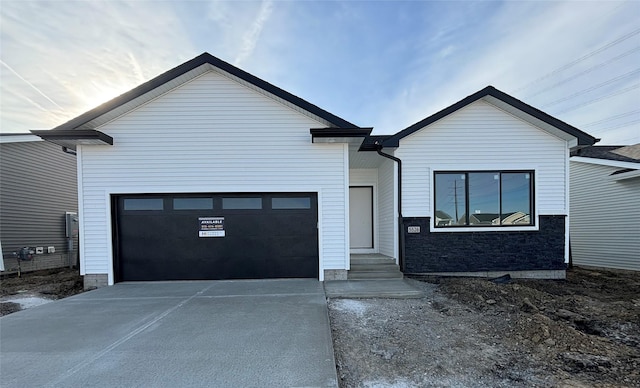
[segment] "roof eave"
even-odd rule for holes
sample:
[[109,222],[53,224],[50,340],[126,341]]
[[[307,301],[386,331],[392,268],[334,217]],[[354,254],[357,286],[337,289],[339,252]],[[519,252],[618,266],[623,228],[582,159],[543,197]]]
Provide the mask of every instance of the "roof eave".
[[93,109],[88,111],[65,123],[52,129],[57,130],[80,129],[95,129],[86,127],[90,122],[123,105],[152,91],[157,88],[199,67],[207,64],[257,87],[320,118],[337,127],[344,128],[353,128],[357,126],[311,103],[230,64],[206,52],[168,71]]
[[88,129],[84,129],[82,130],[32,130],[31,132],[48,142],[59,145],[67,149],[76,150],[78,145],[113,145],[113,138],[105,133],[96,130]]
[[328,128],[311,128],[310,133],[312,137],[312,143],[342,143],[355,144],[362,143],[365,138],[369,135],[373,128],[361,128],[357,127],[349,128],[340,128],[330,127]]
[[516,115],[542,128],[547,131],[568,141],[570,148],[593,145],[600,140],[529,105],[499,90],[492,86],[488,86],[483,89],[473,94],[410,126],[387,139],[383,144],[384,147],[398,147],[401,139],[461,109],[478,100],[483,99],[495,106],[512,114],[517,111],[523,113]]

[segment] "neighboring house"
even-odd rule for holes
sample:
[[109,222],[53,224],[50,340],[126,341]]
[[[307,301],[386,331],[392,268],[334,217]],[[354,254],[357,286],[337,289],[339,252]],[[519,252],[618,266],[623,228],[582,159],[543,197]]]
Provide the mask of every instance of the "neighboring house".
[[640,271],[640,144],[629,146],[595,146],[582,149],[572,154],[570,166],[571,186],[570,211],[571,221],[570,228],[572,263],[576,265]]
[[[63,153],[59,147],[31,134],[0,134],[0,242],[3,260],[1,269],[7,273],[54,268],[75,265],[77,254],[77,237],[75,238],[72,252],[68,248],[68,239],[66,235],[66,213],[77,213],[77,195],[76,158],[72,155]],[[16,257],[24,247],[21,260]]]
[[[562,277],[568,257],[567,235],[568,158],[570,149],[593,144],[596,139],[490,87],[483,90],[393,136],[370,136],[371,128],[361,128],[233,66],[205,53],[50,131],[32,131],[44,139],[77,152],[81,232],[81,271],[88,287],[133,280],[211,279],[309,277],[321,280],[346,279],[352,254],[379,254],[393,258],[405,273],[478,273],[482,271],[514,271],[514,276]],[[490,225],[493,220],[519,211],[530,217],[531,224]],[[491,212],[494,218],[481,228],[457,218],[472,211],[476,218]],[[465,182],[477,182],[487,187],[481,191]],[[480,204],[479,195],[499,204]]]

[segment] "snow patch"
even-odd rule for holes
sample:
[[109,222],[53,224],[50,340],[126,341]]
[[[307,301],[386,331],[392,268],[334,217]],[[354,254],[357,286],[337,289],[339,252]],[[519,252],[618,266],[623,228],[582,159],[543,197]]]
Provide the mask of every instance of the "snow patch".
[[360,301],[356,300],[348,299],[339,299],[334,301],[334,307],[338,310],[343,312],[347,312],[355,314],[360,317],[362,317],[369,307],[364,303]]
[[45,304],[54,301],[51,299],[36,296],[28,295],[20,295],[18,296],[12,296],[4,297],[0,299],[1,302],[11,302],[20,304],[21,308],[25,309]]
[[372,381],[363,382],[364,387],[369,388],[410,388],[415,387],[415,385],[403,380],[397,380],[393,382],[384,382],[380,381],[370,382]]

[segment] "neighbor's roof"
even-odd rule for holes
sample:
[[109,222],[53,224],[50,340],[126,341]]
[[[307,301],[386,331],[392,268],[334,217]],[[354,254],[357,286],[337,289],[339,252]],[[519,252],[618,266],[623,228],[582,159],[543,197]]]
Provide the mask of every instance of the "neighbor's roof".
[[[211,70],[215,70],[254,88],[292,105],[324,120],[331,126],[342,128],[357,128],[357,126],[314,105],[296,96],[234,66],[206,52],[103,104],[53,129],[55,130],[94,129],[114,116],[120,115],[145,103],[165,92],[172,89],[197,76]],[[108,113],[116,111],[112,115]]]
[[488,86],[483,89],[436,113],[410,126],[387,139],[383,145],[386,147],[398,147],[400,139],[412,134],[433,123],[455,112],[480,99],[484,99],[495,106],[535,124],[547,129],[555,129],[565,133],[577,139],[577,146],[590,146],[600,140],[515,98],[491,86]]
[[580,157],[613,161],[640,163],[640,156],[636,158],[632,157],[636,151],[636,153],[640,151],[640,143],[632,146],[593,146],[584,148],[571,153],[571,157]]

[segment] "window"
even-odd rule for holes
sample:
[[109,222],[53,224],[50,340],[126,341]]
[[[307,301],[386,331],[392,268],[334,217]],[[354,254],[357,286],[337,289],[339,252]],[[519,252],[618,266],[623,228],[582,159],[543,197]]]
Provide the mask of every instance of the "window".
[[311,209],[311,199],[308,197],[273,197],[272,200],[272,209]]
[[173,210],[206,210],[213,209],[213,198],[197,198],[186,197],[182,198],[173,198]]
[[533,225],[533,171],[479,171],[477,172],[435,172],[435,210],[434,218],[436,227],[475,226],[520,226]]
[[262,198],[258,197],[230,197],[222,199],[222,205],[223,209],[231,210],[250,209],[262,209]]
[[140,211],[159,210],[163,210],[163,198],[124,198],[124,211]]

